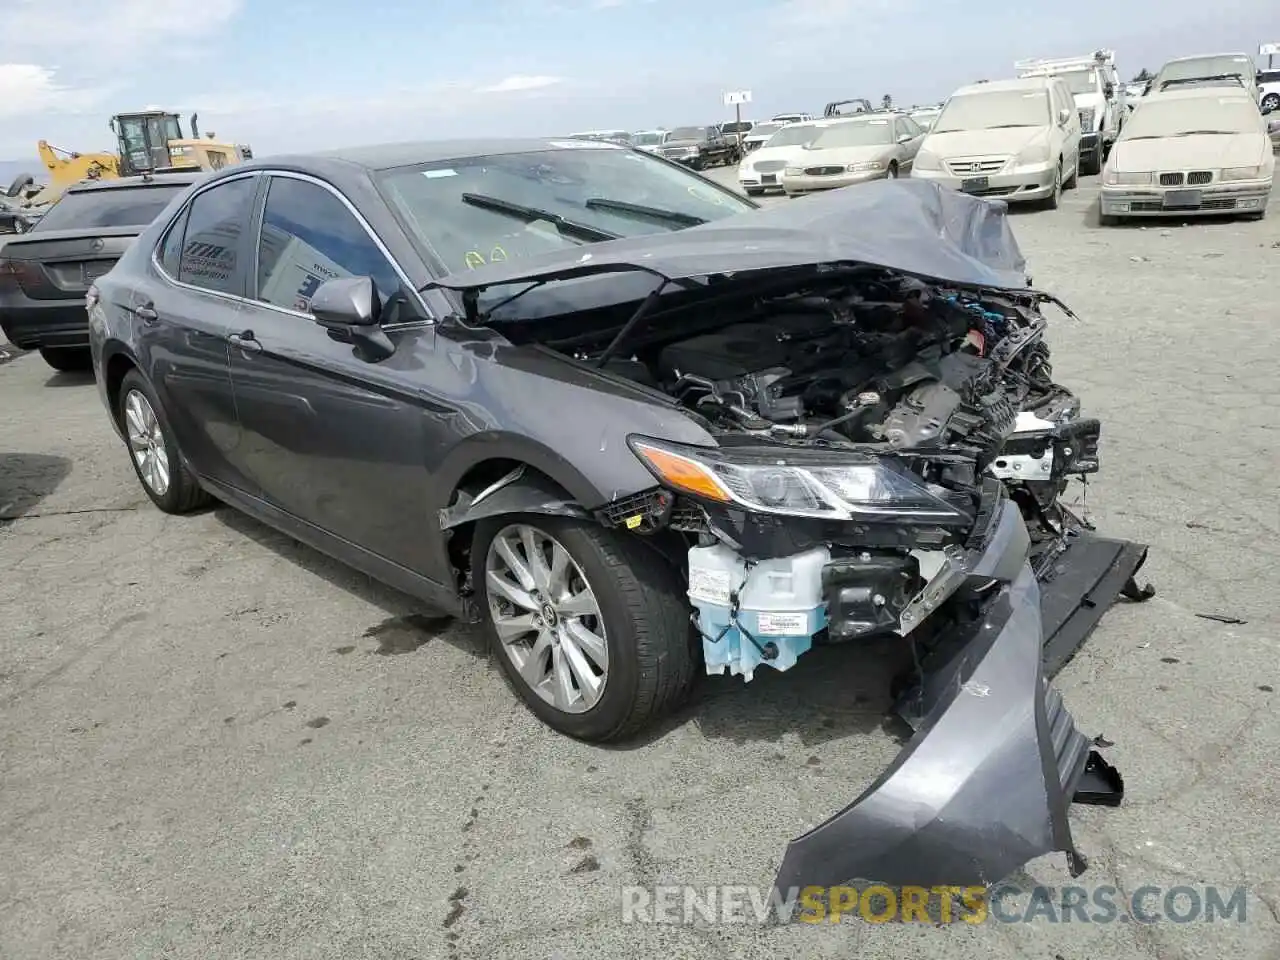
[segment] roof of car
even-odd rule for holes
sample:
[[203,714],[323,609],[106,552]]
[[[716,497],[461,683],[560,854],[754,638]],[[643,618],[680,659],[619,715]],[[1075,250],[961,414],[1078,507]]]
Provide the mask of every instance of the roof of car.
[[1231,52],[1210,53],[1191,55],[1173,58],[1165,62],[1165,66],[1170,64],[1190,61],[1231,58],[1246,61],[1253,66],[1253,58],[1248,54],[1237,51]]
[[378,144],[302,154],[263,156],[233,169],[257,169],[277,166],[322,167],[332,162],[360,167],[375,171],[468,157],[513,154],[562,149],[607,149],[611,145],[566,137],[558,138],[539,138],[465,139]]
[[996,80],[966,85],[956,90],[954,96],[966,95],[976,93],[998,91],[1037,90],[1046,89],[1051,82],[1066,82],[1059,77],[1045,75],[1022,78]]
[[146,176],[135,176],[81,181],[68,187],[66,192],[80,192],[129,188],[129,187],[172,184],[182,186],[187,186],[207,176],[209,172],[202,170],[198,170],[191,172],[167,172]]

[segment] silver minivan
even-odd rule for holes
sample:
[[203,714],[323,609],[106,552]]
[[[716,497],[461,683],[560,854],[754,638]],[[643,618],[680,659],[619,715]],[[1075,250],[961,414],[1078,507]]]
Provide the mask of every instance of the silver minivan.
[[1057,208],[1063,189],[1078,183],[1082,126],[1069,86],[1058,76],[1044,76],[970,84],[952,94],[922,143],[910,172],[913,177],[933,180],[967,193],[1014,202],[1042,202],[1051,208]]

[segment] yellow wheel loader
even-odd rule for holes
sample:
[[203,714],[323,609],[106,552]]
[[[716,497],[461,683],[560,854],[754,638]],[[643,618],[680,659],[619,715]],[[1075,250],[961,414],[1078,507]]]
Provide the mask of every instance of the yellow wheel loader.
[[57,200],[69,185],[88,179],[106,179],[197,168],[211,171],[251,159],[253,150],[247,145],[218,141],[212,133],[202,137],[198,130],[196,113],[191,115],[191,137],[185,136],[178,114],[164,111],[145,111],[117,114],[110,119],[109,127],[116,136],[117,152],[78,153],[61,149],[42,140],[38,142],[39,156],[47,172],[44,186],[39,186],[31,175],[20,175],[9,187],[5,196],[19,200],[20,205],[29,208],[41,208]]

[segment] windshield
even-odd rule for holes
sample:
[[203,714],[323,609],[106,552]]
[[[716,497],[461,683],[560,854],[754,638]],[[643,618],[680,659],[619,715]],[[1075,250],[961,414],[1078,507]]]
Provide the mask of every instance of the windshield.
[[816,124],[797,124],[783,127],[766,142],[765,146],[770,148],[806,145],[823,131]]
[[[578,149],[560,149],[503,155],[468,157],[387,171],[379,179],[381,192],[420,244],[430,249],[451,273],[489,262],[542,254],[588,243],[574,231],[559,230],[545,220],[528,222],[485,203],[481,197],[535,209],[603,233],[627,237],[677,230],[699,221],[714,221],[756,208],[743,197],[645,153],[603,146],[584,146]],[[637,213],[636,207],[647,208],[648,214]]]
[[1090,94],[1098,91],[1099,85],[1095,71],[1090,69],[1065,72],[1056,75],[1066,82],[1072,94]]
[[638,146],[659,145],[664,141],[666,134],[657,132],[653,133],[646,132],[634,134],[633,143]]
[[721,128],[721,132],[726,135],[751,132],[754,125],[749,121],[743,121],[741,122],[728,122],[723,124]]
[[751,137],[769,136],[783,128],[784,124],[780,123],[762,123],[754,126],[749,133]]
[[911,119],[923,128],[928,129],[934,124],[939,114],[939,110],[927,110],[925,111],[914,112],[910,114]]
[[706,135],[706,131],[704,127],[692,126],[687,127],[679,127],[672,130],[669,135],[669,140],[702,140]]
[[1048,96],[1044,90],[1029,91],[1016,89],[987,91],[951,97],[930,132],[937,133],[1010,127],[1043,127],[1051,124]]
[[1132,114],[1123,128],[1121,140],[1185,136],[1195,133],[1263,133],[1264,127],[1260,112],[1252,100],[1245,96],[1225,97],[1212,96],[1164,101],[1153,97],[1145,100]]
[[1221,76],[1239,75],[1246,77],[1250,75],[1251,64],[1248,58],[1237,56],[1221,56],[1190,59],[1168,63],[1161,69],[1154,87],[1157,91],[1161,85],[1171,80],[1185,80]]
[[162,212],[172,199],[187,188],[187,183],[129,188],[110,188],[66,192],[31,228],[30,232],[98,227],[144,227]]
[[881,118],[839,123],[827,127],[810,143],[810,148],[816,150],[838,148],[889,145],[892,141],[892,126],[889,120]]

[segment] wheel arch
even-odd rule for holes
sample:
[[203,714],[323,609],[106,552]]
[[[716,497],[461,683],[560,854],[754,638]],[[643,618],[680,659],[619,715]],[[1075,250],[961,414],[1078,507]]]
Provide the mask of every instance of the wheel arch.
[[121,343],[109,341],[103,348],[101,365],[104,393],[113,422],[120,425],[119,404],[121,386],[126,375],[132,370],[140,368],[137,361]]

